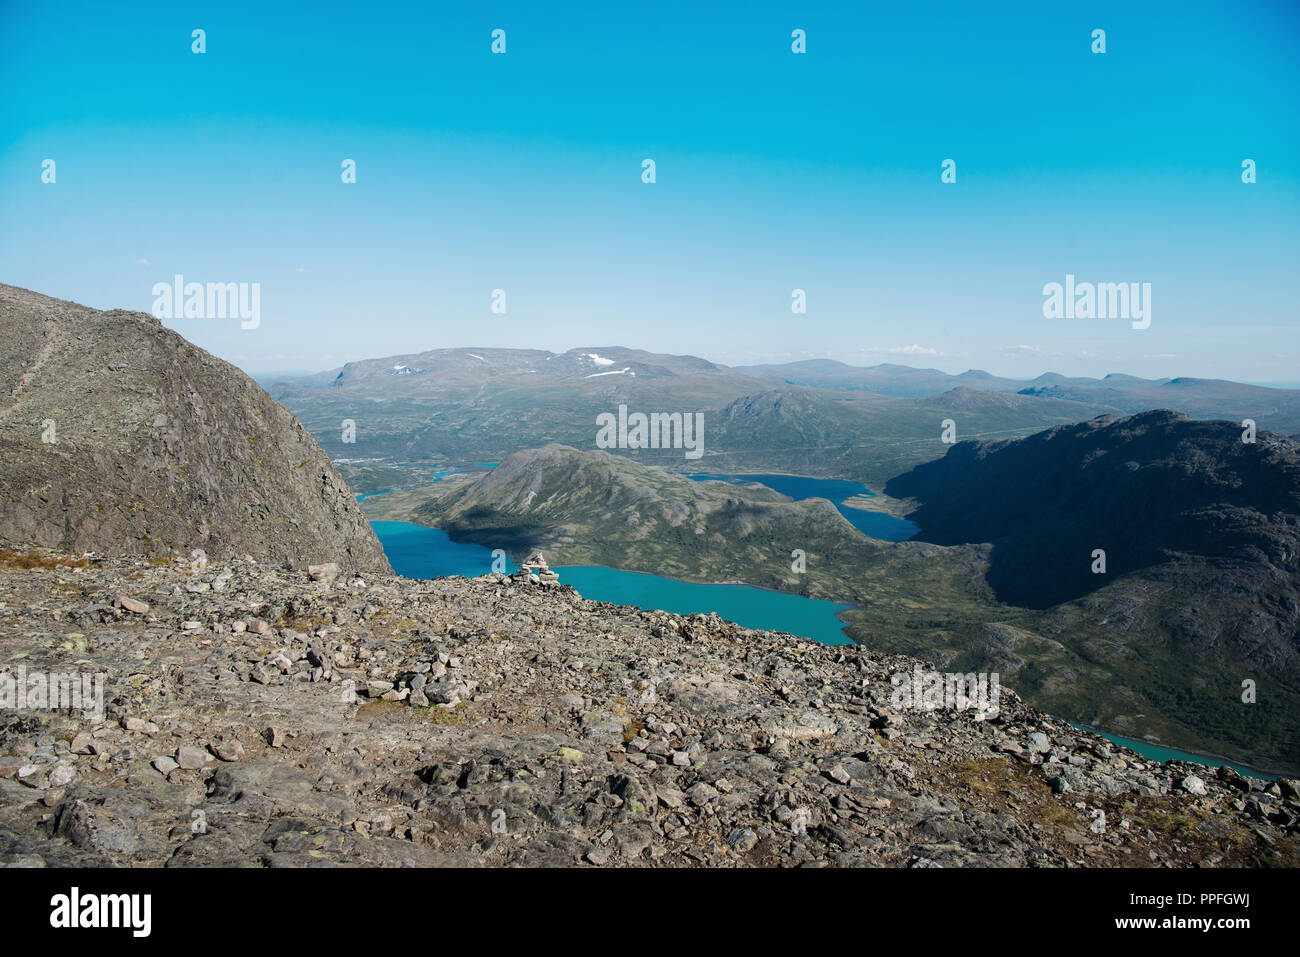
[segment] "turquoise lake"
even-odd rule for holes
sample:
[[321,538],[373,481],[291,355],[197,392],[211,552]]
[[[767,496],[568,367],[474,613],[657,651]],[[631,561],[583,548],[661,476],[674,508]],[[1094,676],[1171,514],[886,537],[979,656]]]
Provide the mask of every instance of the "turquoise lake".
[[451,468],[430,473],[428,480],[407,485],[393,487],[357,495],[355,499],[359,502],[376,495],[384,494],[388,492],[420,487],[442,481],[445,476],[453,474],[457,471]]
[[[714,612],[745,627],[786,632],[828,644],[849,644],[836,613],[852,606],[765,590],[745,585],[695,584],[648,574],[594,566],[558,566],[561,583],[573,585],[584,598],[682,614]],[[453,542],[444,531],[403,522],[373,521],[373,527],[394,570],[403,576],[422,579],[455,575],[474,577],[492,572],[492,550],[477,545]],[[1227,764],[1243,775],[1271,780],[1271,775],[1215,757],[1191,753],[1118,736],[1076,724],[1081,729],[1093,731],[1154,761],[1177,759],[1213,767]]]
[[845,480],[823,479],[801,476],[770,474],[731,475],[698,473],[684,473],[689,478],[699,481],[725,481],[732,484],[756,482],[798,501],[814,497],[829,499],[849,522],[869,537],[890,541],[904,541],[913,537],[920,529],[913,522],[882,512],[875,512],[844,506],[843,501],[858,495],[876,497],[875,493],[860,483]]
[[624,571],[597,566],[558,567],[561,583],[572,585],[586,598],[686,614],[716,612],[723,618],[749,628],[786,632],[833,645],[850,643],[836,614],[853,606],[761,589],[746,585],[702,584],[684,582],[643,573]]
[[372,525],[390,563],[396,572],[407,577],[421,579],[459,575],[467,577],[474,577],[491,572],[492,556],[490,550],[482,546],[453,542],[446,532],[405,522],[371,521]]
[[1173,759],[1197,763],[1213,768],[1226,765],[1244,776],[1267,780],[1273,780],[1277,776],[1212,756],[1197,754],[1150,743],[1145,741],[1118,736],[1093,728],[1071,722],[1072,726],[1100,735],[1139,754],[1144,758],[1162,763]]
[[[750,628],[783,631],[829,644],[850,644],[836,615],[850,605],[760,589],[745,585],[695,584],[648,574],[594,566],[557,566],[561,583],[573,585],[584,598],[684,614],[716,612],[724,618]],[[371,523],[396,573],[416,579],[455,575],[474,577],[492,572],[492,553],[487,547],[453,542],[443,531],[403,522],[375,521]]]

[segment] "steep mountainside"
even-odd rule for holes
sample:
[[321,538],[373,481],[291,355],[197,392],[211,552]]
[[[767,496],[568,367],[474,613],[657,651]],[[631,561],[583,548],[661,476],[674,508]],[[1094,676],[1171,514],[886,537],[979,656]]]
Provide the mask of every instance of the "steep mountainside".
[[295,566],[334,561],[352,569],[388,571],[387,560],[346,484],[302,425],[240,371],[194,346],[147,314],[118,311],[103,312],[0,284],[0,541],[106,554],[167,555],[201,549],[214,559],[236,555]]
[[[957,444],[946,456],[888,484],[889,494],[915,497],[924,503],[908,516],[921,526],[920,538],[939,543],[992,543],[988,580],[1003,601],[1032,608],[1031,613],[936,634],[922,644],[914,637],[880,643],[901,653],[923,648],[960,667],[1000,667],[1035,704],[1123,735],[1156,734],[1163,742],[1294,769],[1300,761],[1300,488],[1300,446],[1290,439],[1260,431],[1254,444],[1244,442],[1237,423],[1190,420],[1180,413],[1157,411],[1121,419],[1106,417],[1013,442]],[[1105,551],[1105,572],[1094,572],[1096,548]]]
[[[1243,431],[1236,423],[1192,420],[1177,412],[1156,411],[1125,418],[1101,417],[1082,424],[1058,427],[1017,441],[958,443],[944,456],[888,483],[887,493],[923,502],[909,517],[921,527],[920,538],[942,544],[989,542],[995,544],[989,578],[1003,599],[1033,608],[1076,598],[1105,584],[1109,577],[1149,567],[1180,555],[1248,564],[1266,564],[1291,577],[1300,573],[1300,445],[1282,436],[1260,431],[1253,443],[1242,441]],[[1093,573],[1093,549],[1106,551],[1106,575]]]

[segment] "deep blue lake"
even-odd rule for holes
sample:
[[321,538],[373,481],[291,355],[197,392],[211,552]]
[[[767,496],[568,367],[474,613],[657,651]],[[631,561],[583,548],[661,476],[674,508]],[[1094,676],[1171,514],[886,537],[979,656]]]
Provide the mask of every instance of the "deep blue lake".
[[858,495],[877,497],[875,493],[860,483],[845,480],[823,479],[809,477],[771,474],[725,475],[721,474],[685,473],[689,478],[699,481],[724,481],[734,484],[756,482],[798,501],[814,497],[829,499],[848,521],[869,537],[889,541],[906,541],[920,530],[913,522],[881,512],[873,512],[842,505],[845,500]]

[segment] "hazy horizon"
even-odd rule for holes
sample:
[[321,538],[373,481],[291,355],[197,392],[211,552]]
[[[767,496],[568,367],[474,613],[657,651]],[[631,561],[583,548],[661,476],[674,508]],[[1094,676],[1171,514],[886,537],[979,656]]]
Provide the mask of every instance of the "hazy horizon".
[[[463,346],[436,346],[426,349],[408,350],[380,355],[359,356],[328,366],[316,368],[268,368],[254,372],[239,366],[251,377],[259,381],[269,381],[279,377],[307,377],[337,370],[347,364],[416,355],[441,350],[535,349],[561,355],[575,351],[635,347],[607,344],[603,346],[583,345],[563,349],[517,346],[504,343],[489,345],[479,343]],[[1032,375],[1003,375],[992,370],[972,367],[958,368],[952,366],[928,365],[885,358],[875,362],[854,363],[825,356],[810,356],[806,359],[792,359],[772,361],[728,362],[710,356],[668,350],[655,354],[698,358],[733,369],[748,366],[784,364],[788,362],[810,361],[830,359],[858,368],[868,368],[879,365],[891,365],[922,371],[932,370],[955,376],[968,372],[984,372],[996,377],[1028,382],[1043,375],[1060,374],[1057,369],[1047,368]],[[1175,374],[1167,376],[1135,376],[1153,381],[1182,378],[1215,378],[1259,387],[1292,390],[1300,389],[1300,381],[1263,382],[1202,376],[1185,376]],[[1093,376],[1071,376],[1071,378],[1094,378],[1100,380],[1109,375],[1134,375],[1124,370],[1116,369]]]

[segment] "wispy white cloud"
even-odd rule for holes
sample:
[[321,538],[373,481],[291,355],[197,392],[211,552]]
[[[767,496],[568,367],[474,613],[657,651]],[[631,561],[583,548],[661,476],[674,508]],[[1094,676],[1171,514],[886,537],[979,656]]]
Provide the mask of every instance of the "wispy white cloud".
[[1002,347],[1001,353],[1005,358],[1063,358],[1061,353],[1048,351],[1037,347],[1025,344],[1020,344],[1013,346]]

